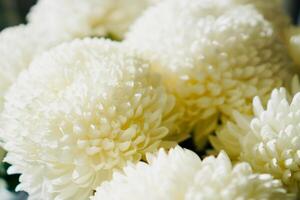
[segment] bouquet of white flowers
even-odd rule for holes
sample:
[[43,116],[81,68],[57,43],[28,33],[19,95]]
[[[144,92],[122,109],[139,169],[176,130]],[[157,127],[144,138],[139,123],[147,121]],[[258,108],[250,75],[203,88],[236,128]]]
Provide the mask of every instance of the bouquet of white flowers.
[[[298,76],[300,72],[300,28],[293,25],[290,17],[284,12],[283,0],[61,0],[39,0],[27,16],[28,23],[4,29],[0,34],[0,144],[2,152],[0,160],[4,162],[3,173],[19,175],[19,181],[16,187],[10,186],[11,190],[27,192],[29,200],[235,200],[291,200],[300,198],[300,84]],[[14,192],[8,192],[4,178],[0,183],[0,200],[10,200],[15,198]]]

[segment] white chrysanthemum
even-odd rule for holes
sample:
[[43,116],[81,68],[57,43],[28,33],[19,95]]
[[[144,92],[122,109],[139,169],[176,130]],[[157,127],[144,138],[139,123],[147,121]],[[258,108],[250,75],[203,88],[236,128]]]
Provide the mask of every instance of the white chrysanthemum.
[[90,199],[95,200],[114,200],[118,199],[127,200],[138,200],[142,199],[149,200],[215,200],[219,199],[226,200],[245,200],[254,199],[258,200],[277,199],[289,199],[285,191],[282,187],[281,182],[273,179],[271,175],[263,174],[253,174],[250,166],[246,163],[240,163],[233,167],[225,152],[221,152],[217,158],[213,157],[206,157],[203,161],[193,152],[177,147],[167,153],[162,149],[155,155],[148,155],[148,164],[141,162],[134,165],[129,165],[124,168],[124,173],[120,172],[116,172],[111,181],[103,183],[97,190],[95,196]]
[[229,0],[166,0],[149,9],[145,13],[133,26],[126,39],[125,44],[132,47],[146,59],[150,60],[155,65],[154,70],[163,74],[165,83],[170,91],[177,96],[178,100],[186,106],[186,114],[184,119],[192,125],[200,121],[197,132],[202,134],[196,134],[195,140],[198,145],[202,143],[202,138],[208,133],[215,129],[219,118],[227,118],[231,116],[233,110],[238,110],[244,113],[251,114],[251,106],[252,98],[257,95],[266,100],[273,88],[283,85],[283,80],[289,81],[291,64],[284,46],[278,42],[277,36],[273,31],[272,26],[251,6],[235,6],[236,4]]
[[[210,135],[210,141],[214,148],[213,152],[214,151],[216,150],[218,151],[225,150],[226,152],[232,160],[238,160],[240,156],[241,149],[241,145],[240,141],[244,138],[247,133],[246,129],[249,130],[249,126],[250,122],[253,117],[253,114],[247,116],[242,114],[238,112],[233,112],[234,119],[230,121],[228,121],[222,125],[218,127],[216,131],[216,135]],[[289,94],[295,94],[300,91],[300,86],[299,79],[297,75],[296,74],[293,78],[289,87],[289,93],[287,94],[290,100],[291,95]]]
[[16,189],[28,191],[31,200],[40,199],[46,200],[55,199],[86,199],[102,181],[109,179],[114,169],[119,169],[128,161],[136,162],[140,160],[144,153],[156,150],[159,146],[170,145],[167,141],[162,141],[169,131],[168,127],[175,125],[176,116],[171,113],[175,103],[175,98],[166,94],[157,77],[150,74],[146,63],[130,54],[118,44],[109,41],[93,39],[88,39],[59,46],[37,58],[32,62],[29,69],[20,75],[18,79],[7,94],[1,122],[4,132],[1,136],[5,143],[4,147],[8,152],[5,161],[12,164],[8,173],[21,173],[20,184]]
[[130,25],[147,7],[158,1],[159,0],[40,0],[32,10],[28,16],[29,23],[38,24],[43,28],[61,31],[78,37],[81,36],[92,35],[103,36],[110,34],[118,38],[122,38]]
[[236,117],[236,124],[232,123],[224,128],[217,134],[218,138],[217,142],[215,146],[220,149],[227,149],[235,157],[250,163],[256,172],[268,173],[272,174],[275,178],[281,179],[286,186],[292,191],[299,191],[300,187],[300,113],[300,93],[297,93],[291,101],[287,95],[285,89],[281,88],[273,91],[265,111],[258,97],[253,100],[253,107],[255,115],[253,119],[251,119],[239,114]]

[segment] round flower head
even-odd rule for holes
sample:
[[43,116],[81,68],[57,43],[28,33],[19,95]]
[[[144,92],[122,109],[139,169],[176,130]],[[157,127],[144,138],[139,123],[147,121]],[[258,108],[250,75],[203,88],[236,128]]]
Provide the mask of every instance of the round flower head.
[[117,199],[130,200],[137,200],[141,199],[150,200],[214,200],[218,199],[227,200],[243,200],[254,199],[258,200],[277,199],[289,199],[289,198],[282,186],[280,181],[273,179],[271,175],[263,174],[253,174],[250,166],[246,163],[240,163],[233,167],[225,152],[221,152],[217,158],[213,157],[208,157],[201,161],[199,157],[191,151],[176,147],[167,153],[162,149],[155,155],[147,155],[148,164],[141,162],[134,165],[130,164],[124,168],[124,172],[116,172],[111,181],[103,183],[97,190],[95,196],[90,199],[95,200],[113,200]]
[[21,173],[20,184],[16,189],[28,191],[31,199],[86,199],[101,182],[110,178],[113,170],[121,168],[128,161],[136,162],[140,160],[144,153],[156,150],[159,146],[170,145],[168,141],[162,141],[169,131],[168,126],[174,123],[176,116],[171,113],[175,103],[175,98],[166,94],[157,77],[149,73],[149,66],[144,61],[137,59],[130,53],[126,53],[127,49],[121,48],[119,44],[104,40],[86,39],[59,46],[37,58],[32,62],[28,70],[22,73],[6,95],[6,100],[0,124],[4,132],[1,136],[5,143],[4,148],[8,151],[5,161],[11,163],[8,173]]
[[165,83],[168,88],[186,108],[184,119],[193,127],[198,124],[195,136],[196,144],[201,145],[204,137],[215,129],[219,119],[225,120],[232,115],[232,110],[238,110],[243,113],[251,114],[251,102],[253,97],[257,95],[266,100],[272,88],[283,85],[283,80],[289,80],[291,75],[290,71],[291,63],[284,47],[278,40],[270,24],[251,6],[237,6],[229,0],[166,0],[149,9],[145,13],[133,26],[126,39],[125,44],[132,47],[144,58],[150,60],[153,64],[153,70],[163,74]]
[[261,102],[257,96],[253,102],[253,107],[255,115],[252,119],[247,118],[239,114],[236,118],[236,124],[232,123],[219,132],[218,136],[219,141],[214,146],[223,145],[218,149],[228,148],[233,155],[243,161],[248,161],[256,172],[268,173],[272,174],[275,178],[281,179],[290,191],[299,191],[300,187],[300,115],[300,93],[296,94],[291,101],[287,94],[285,89],[281,88],[273,91],[266,109],[264,109]]
[[42,27],[51,30],[55,29],[62,32],[66,32],[73,35],[80,36],[92,35],[103,36],[109,34],[119,39],[121,39],[131,23],[149,6],[159,0],[40,0],[32,10],[28,16],[29,23],[38,24]]

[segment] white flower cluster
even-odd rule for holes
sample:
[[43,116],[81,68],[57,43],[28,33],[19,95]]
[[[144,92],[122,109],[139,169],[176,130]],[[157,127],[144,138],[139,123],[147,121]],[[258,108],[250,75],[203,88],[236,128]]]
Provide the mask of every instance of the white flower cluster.
[[130,200],[137,200],[141,199],[150,200],[214,200],[218,199],[227,200],[253,199],[258,200],[270,199],[275,200],[291,199],[282,187],[280,181],[273,179],[271,175],[265,174],[257,174],[253,173],[248,163],[239,163],[233,167],[225,152],[221,152],[217,158],[213,157],[207,157],[202,161],[194,152],[177,147],[167,153],[162,149],[155,155],[147,155],[148,164],[142,162],[125,167],[123,173],[115,173],[111,181],[103,183],[97,190],[95,195],[91,200],[113,200],[117,199]]
[[[298,54],[300,50],[299,29],[293,27],[281,7],[281,0],[53,0],[40,0],[28,15],[28,24],[5,29],[0,34],[0,144],[7,152],[4,161],[10,164],[7,174],[20,174],[20,183],[15,190],[28,192],[29,200],[107,200],[254,200],[294,200],[300,193],[300,92],[292,99],[291,95],[300,91],[300,84],[295,74],[300,63]],[[214,152],[220,151],[217,157],[209,156],[201,160],[197,154],[178,145],[188,145],[189,141],[181,143],[190,137],[193,144],[189,146],[202,156],[207,155],[207,151]],[[12,195],[0,186],[0,198],[5,194]],[[203,149],[209,141],[214,149]],[[111,39],[96,38],[107,36]],[[111,41],[118,38],[123,41]]]
[[0,111],[2,110],[3,102],[3,96],[9,87],[16,79],[21,71],[28,67],[33,58],[42,52],[63,42],[69,41],[77,38],[81,38],[91,36],[105,36],[112,33],[115,37],[122,38],[129,25],[141,14],[144,9],[159,0],[40,0],[28,15],[29,23],[26,25],[20,25],[0,32]]

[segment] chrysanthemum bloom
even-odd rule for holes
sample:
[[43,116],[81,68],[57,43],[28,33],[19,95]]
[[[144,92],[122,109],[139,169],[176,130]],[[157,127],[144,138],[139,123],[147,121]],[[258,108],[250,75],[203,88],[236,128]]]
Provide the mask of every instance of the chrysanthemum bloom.
[[146,8],[160,0],[39,0],[39,1],[29,14],[28,19],[30,23],[37,24],[42,28],[53,30],[57,30],[63,33],[67,33],[78,36],[76,37],[89,35],[102,36],[109,34],[119,39],[121,39],[131,24]]
[[[46,49],[60,42],[60,38],[56,38],[51,36],[51,34],[48,34],[49,37],[42,32],[35,28],[29,25],[21,25],[9,28],[3,30],[0,34],[0,113],[2,112],[4,101],[4,95],[16,79],[21,71],[27,68],[32,59],[41,52]],[[5,152],[0,146],[0,163],[2,162]],[[0,135],[2,130],[2,127],[0,127]],[[46,36],[47,39],[43,38]]]
[[166,0],[149,9],[145,13],[133,26],[126,39],[125,44],[135,49],[142,57],[151,61],[154,65],[153,70],[163,74],[165,83],[169,89],[186,108],[185,119],[192,126],[198,124],[195,137],[196,144],[201,145],[205,136],[216,128],[219,119],[225,120],[232,115],[233,110],[237,110],[243,113],[252,114],[251,106],[252,98],[257,95],[266,100],[272,89],[282,85],[284,80],[289,81],[291,75],[290,70],[292,64],[283,45],[278,40],[277,36],[272,27],[252,6],[238,6],[230,0]]
[[6,100],[0,124],[4,131],[2,137],[5,143],[4,147],[8,152],[5,161],[12,164],[8,171],[10,173],[21,173],[20,184],[16,190],[26,190],[30,195],[30,199],[41,199],[45,200],[60,199],[78,199],[83,200],[90,196],[95,188],[103,181],[109,179],[114,169],[119,169],[128,161],[136,162],[140,160],[144,153],[154,151],[161,146],[170,145],[168,141],[162,141],[168,134],[170,126],[175,124],[176,117],[172,112],[175,102],[175,97],[166,94],[157,76],[151,75],[148,70],[149,66],[144,61],[137,59],[116,43],[103,40],[88,39],[81,41],[75,41],[69,44],[64,44],[44,54],[33,61],[28,70],[21,74],[6,96]]
[[240,115],[236,115],[236,123],[232,123],[221,130],[218,134],[219,143],[214,146],[223,145],[218,148],[229,150],[228,152],[243,161],[248,161],[256,172],[268,173],[272,174],[275,178],[281,179],[290,191],[299,191],[300,187],[300,101],[300,93],[297,93],[291,101],[285,89],[281,88],[273,91],[266,109],[264,109],[262,104],[258,97],[253,100],[253,107],[255,115],[252,119],[247,119],[247,117]]
[[251,168],[247,163],[240,163],[233,167],[225,152],[221,152],[217,158],[213,157],[207,157],[202,161],[194,152],[177,147],[167,153],[162,149],[155,155],[147,155],[148,164],[141,162],[134,165],[130,164],[124,168],[123,172],[116,172],[111,181],[103,183],[97,190],[95,196],[90,199],[95,200],[113,200],[117,199],[128,200],[138,200],[142,199],[149,200],[221,200],[246,200],[253,199],[258,200],[289,199],[279,180],[274,180],[271,175],[265,174],[253,174]]

